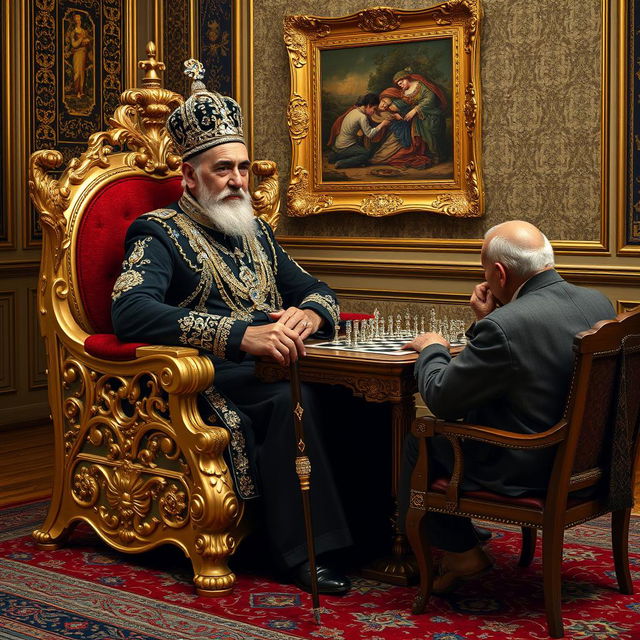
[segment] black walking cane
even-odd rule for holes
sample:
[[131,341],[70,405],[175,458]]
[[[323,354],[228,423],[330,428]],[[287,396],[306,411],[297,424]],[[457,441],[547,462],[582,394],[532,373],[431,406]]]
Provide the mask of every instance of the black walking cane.
[[295,460],[296,472],[298,476],[302,495],[310,576],[313,611],[314,620],[319,626],[320,622],[320,609],[313,529],[312,524],[310,497],[310,485],[311,465],[309,459],[305,454],[306,445],[304,439],[303,416],[304,410],[301,404],[302,399],[297,360],[290,363],[290,378],[292,395],[297,454]]

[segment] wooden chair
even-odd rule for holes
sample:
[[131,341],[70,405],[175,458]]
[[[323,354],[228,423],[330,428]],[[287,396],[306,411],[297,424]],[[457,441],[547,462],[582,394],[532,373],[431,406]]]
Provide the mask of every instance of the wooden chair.
[[[612,544],[616,575],[620,591],[625,594],[633,594],[628,558],[628,534],[635,468],[637,463],[640,396],[640,306],[632,311],[618,315],[615,320],[604,321],[577,335],[574,341],[575,365],[564,416],[556,425],[541,434],[523,435],[481,426],[421,417],[414,422],[412,431],[420,440],[419,458],[413,474],[407,525],[407,535],[417,558],[420,571],[420,585],[413,604],[413,613],[422,613],[432,589],[433,570],[424,517],[429,510],[522,526],[522,546],[519,566],[528,566],[534,556],[537,530],[541,528],[544,595],[549,633],[555,639],[563,636],[561,609],[561,567],[564,529],[612,512]],[[512,498],[487,491],[462,492],[459,486],[465,467],[460,440],[473,440],[491,443],[496,446],[534,451],[541,448],[557,447],[545,497]],[[428,470],[427,439],[441,433],[452,442],[455,462],[451,479],[437,478],[427,487]]]
[[[223,456],[230,437],[224,427],[206,424],[197,409],[197,394],[211,385],[214,373],[212,362],[192,348],[120,343],[113,334],[110,315],[111,292],[124,256],[124,237],[129,224],[139,215],[175,201],[181,192],[180,157],[176,155],[164,126],[169,113],[183,101],[182,96],[161,87],[157,71],[165,67],[155,59],[155,48],[151,42],[147,49],[148,59],[139,64],[146,72],[142,87],[125,91],[106,131],[92,134],[86,152],[71,161],[61,174],[48,175],[62,164],[62,154],[55,150],[37,151],[31,156],[29,180],[30,194],[39,213],[44,235],[38,296],[40,324],[48,356],[48,390],[55,435],[55,470],[52,502],[45,522],[33,535],[41,549],[58,548],[79,521],[87,522],[107,544],[123,552],[140,552],[167,542],[178,546],[193,563],[196,589],[202,595],[221,595],[230,591],[236,579],[226,562],[241,538],[243,507],[234,490],[232,477]],[[273,226],[277,222],[279,201],[277,173],[274,162],[254,162],[253,173],[264,179],[253,194],[254,210]]]

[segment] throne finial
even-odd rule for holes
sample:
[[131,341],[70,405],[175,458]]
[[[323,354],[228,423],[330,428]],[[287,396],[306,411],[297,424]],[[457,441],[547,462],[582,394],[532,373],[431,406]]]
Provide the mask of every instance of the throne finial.
[[165,65],[163,62],[156,60],[156,47],[154,41],[148,41],[146,48],[146,52],[148,59],[139,61],[138,66],[146,72],[142,81],[142,86],[152,88],[161,86],[160,77],[156,71],[165,71]]

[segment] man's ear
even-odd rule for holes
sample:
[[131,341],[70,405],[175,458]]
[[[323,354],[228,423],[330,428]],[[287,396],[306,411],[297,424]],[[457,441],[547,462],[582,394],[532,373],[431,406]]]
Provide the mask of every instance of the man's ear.
[[182,173],[185,185],[193,192],[197,184],[196,174],[195,169],[192,165],[187,162],[183,162],[181,166]]
[[508,273],[505,266],[501,262],[496,262],[494,265],[499,281],[501,287],[503,288],[507,285]]

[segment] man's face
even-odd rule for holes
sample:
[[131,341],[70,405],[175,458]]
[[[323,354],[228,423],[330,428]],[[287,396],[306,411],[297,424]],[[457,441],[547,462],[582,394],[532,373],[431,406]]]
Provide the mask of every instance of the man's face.
[[385,97],[386,98],[382,98],[379,104],[378,108],[382,111],[386,111],[390,105],[391,104],[391,100],[389,98]]
[[202,153],[198,171],[193,173],[190,177],[185,177],[187,185],[192,192],[197,197],[204,192],[214,197],[228,189],[231,193],[224,198],[223,202],[228,202],[239,199],[238,195],[233,193],[241,190],[248,193],[248,180],[250,164],[245,144],[237,142],[233,142],[214,147]]
[[369,116],[371,116],[375,113],[376,107],[376,105],[368,105],[364,107],[364,113]]
[[400,88],[404,90],[404,89],[408,88],[409,84],[409,79],[407,78],[400,78],[397,82],[397,84]]

